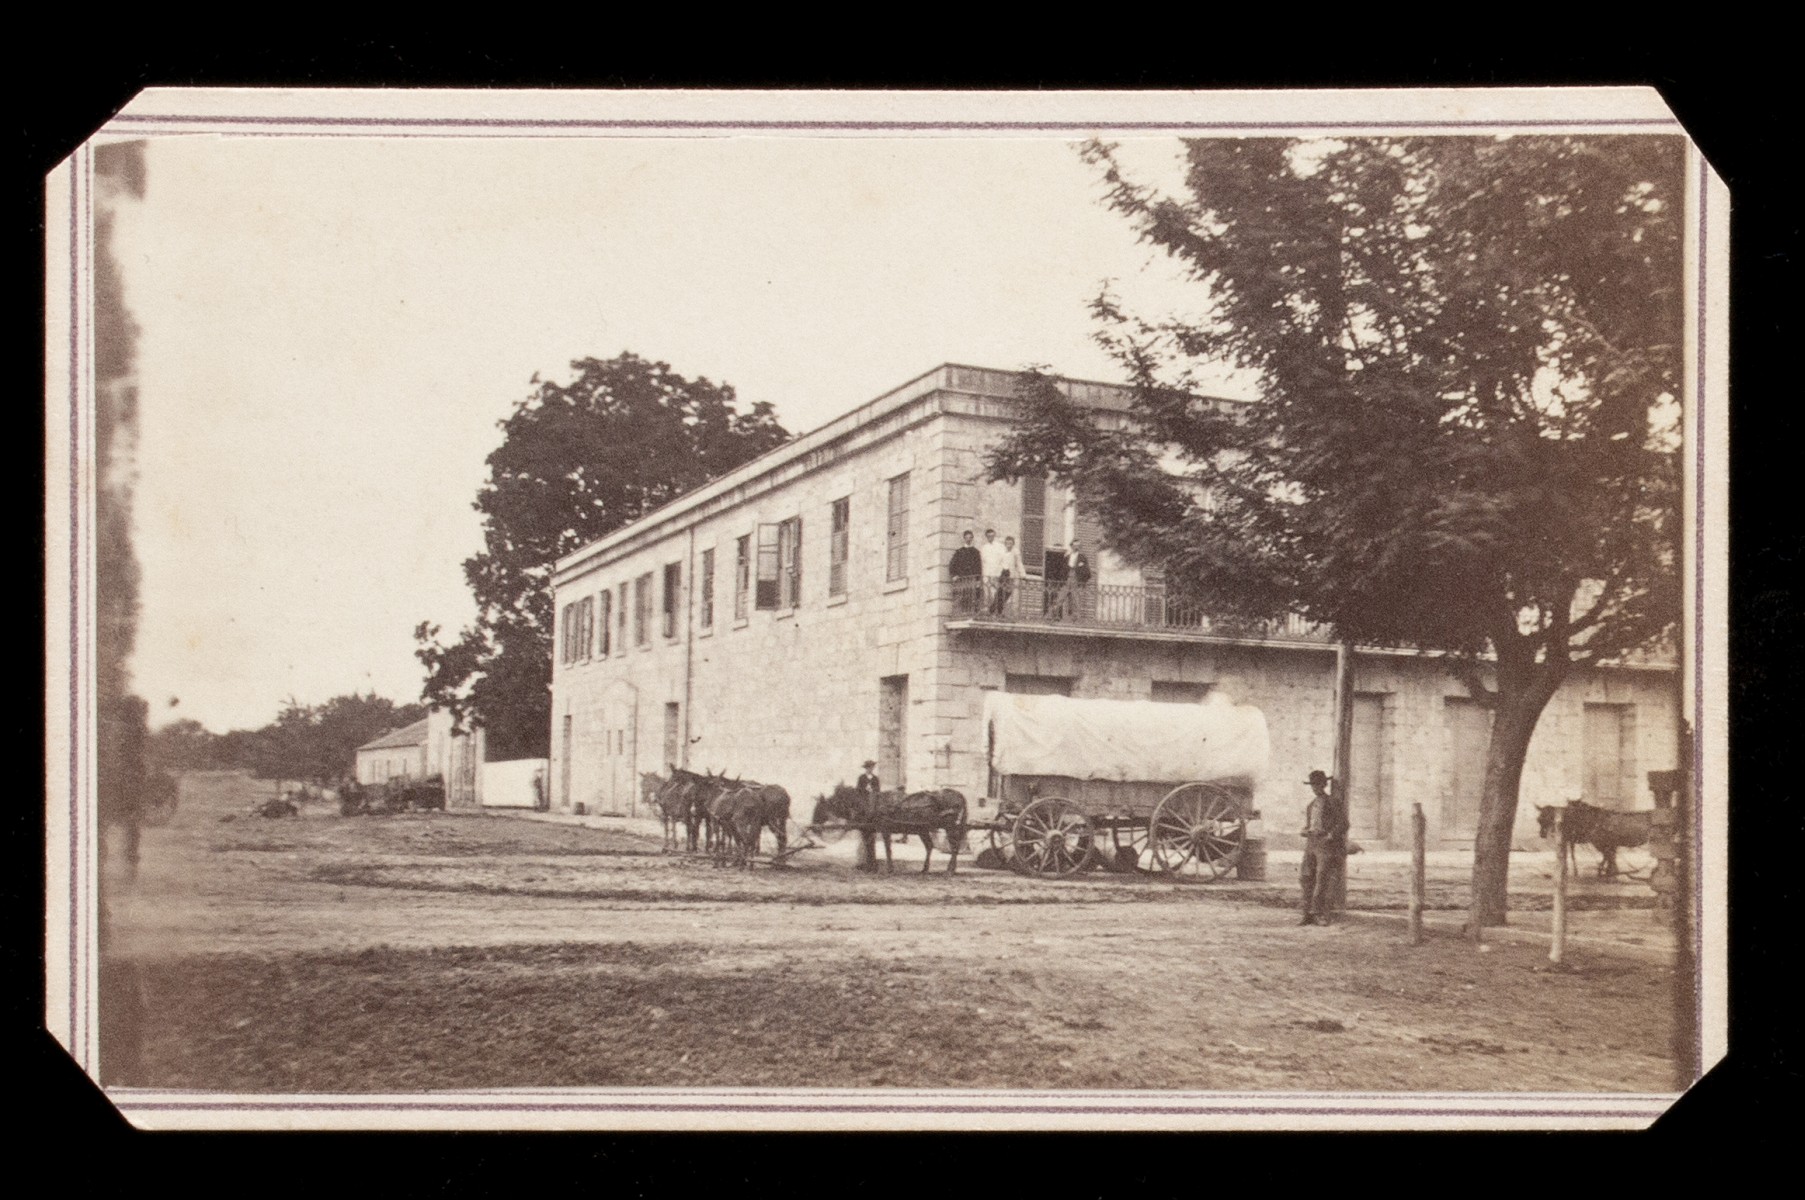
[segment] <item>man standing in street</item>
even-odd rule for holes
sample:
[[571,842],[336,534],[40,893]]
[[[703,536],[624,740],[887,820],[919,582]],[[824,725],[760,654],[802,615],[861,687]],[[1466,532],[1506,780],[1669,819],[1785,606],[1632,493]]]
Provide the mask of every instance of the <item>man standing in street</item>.
[[1302,925],[1330,925],[1334,879],[1346,860],[1349,823],[1345,808],[1335,790],[1331,790],[1329,777],[1321,770],[1313,770],[1307,779],[1314,795],[1306,807],[1304,835],[1305,845],[1300,878],[1303,902]]
[[867,760],[862,764],[863,770],[855,786],[861,797],[865,826],[860,832],[860,847],[856,869],[875,872],[877,868],[875,853],[877,835],[871,823],[877,815],[881,790],[880,780],[875,770],[877,764],[875,760]]
[[973,534],[970,529],[963,533],[963,545],[955,550],[949,565],[949,574],[953,583],[957,611],[964,614],[978,612],[983,566],[980,552],[973,543]]

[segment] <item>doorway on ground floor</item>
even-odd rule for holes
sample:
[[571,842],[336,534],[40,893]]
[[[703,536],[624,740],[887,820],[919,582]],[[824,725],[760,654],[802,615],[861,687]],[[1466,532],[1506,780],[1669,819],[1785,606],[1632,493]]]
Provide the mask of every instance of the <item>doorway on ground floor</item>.
[[878,751],[876,756],[878,776],[882,787],[888,790],[906,790],[905,769],[905,754],[908,699],[908,675],[898,675],[880,678]]

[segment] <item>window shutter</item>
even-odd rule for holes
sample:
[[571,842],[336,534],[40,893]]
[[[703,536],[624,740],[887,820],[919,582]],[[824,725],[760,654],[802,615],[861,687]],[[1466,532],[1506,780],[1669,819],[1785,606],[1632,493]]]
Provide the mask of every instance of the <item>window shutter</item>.
[[833,503],[831,514],[829,585],[829,595],[844,595],[846,591],[846,574],[849,543],[849,499],[844,498]]
[[1046,537],[1046,482],[1044,477],[1024,477],[1020,483],[1021,492],[1020,555],[1025,570],[1031,574],[1042,575],[1044,568]]
[[779,605],[779,526],[774,524],[760,524],[758,528],[757,565],[755,606],[759,609],[776,609]]
[[909,501],[909,475],[906,473],[890,480],[887,526],[886,579],[892,581],[903,579],[907,574],[907,536]]
[[802,560],[802,517],[792,518],[789,554],[789,567],[786,580],[786,601],[788,606],[794,608],[800,604]]

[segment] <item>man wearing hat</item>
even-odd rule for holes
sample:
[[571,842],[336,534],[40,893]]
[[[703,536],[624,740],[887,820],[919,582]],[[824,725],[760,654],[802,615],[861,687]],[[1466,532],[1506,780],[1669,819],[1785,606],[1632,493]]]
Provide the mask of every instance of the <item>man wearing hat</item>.
[[[876,760],[865,760],[862,765],[863,771],[856,783],[856,788],[863,799],[868,818],[876,815],[881,787],[879,778],[875,772]],[[876,833],[874,829],[867,828],[861,831],[860,848],[857,869],[875,871],[877,867],[875,854],[876,844]]]
[[1329,777],[1320,770],[1313,770],[1306,781],[1314,793],[1306,808],[1303,834],[1305,846],[1300,879],[1303,902],[1303,914],[1300,924],[1330,924],[1335,873],[1343,867],[1347,852],[1348,816],[1339,796],[1331,790]]

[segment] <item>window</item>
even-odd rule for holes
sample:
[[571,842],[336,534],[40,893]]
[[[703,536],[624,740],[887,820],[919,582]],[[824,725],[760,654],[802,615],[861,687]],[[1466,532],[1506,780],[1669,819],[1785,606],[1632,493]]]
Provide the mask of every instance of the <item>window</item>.
[[611,653],[612,591],[605,589],[598,594],[599,608],[599,619],[597,623],[598,639],[597,656],[605,658]]
[[639,577],[635,582],[634,593],[634,639],[636,646],[649,646],[649,635],[652,583],[652,574],[648,572]]
[[747,606],[750,587],[751,564],[750,535],[745,535],[736,539],[735,593],[734,618],[743,622],[747,617]]
[[802,521],[800,517],[793,517],[775,525],[762,525],[758,528],[756,606],[760,609],[794,608],[799,604],[801,565],[800,561]]
[[561,661],[566,664],[574,663],[589,658],[592,650],[592,640],[594,604],[593,597],[586,597],[582,600],[565,605],[561,614]]
[[1044,675],[1006,674],[1004,688],[1005,693],[1024,695],[1056,695],[1069,697],[1072,693],[1074,681],[1073,677]]
[[907,575],[907,537],[909,494],[909,474],[905,473],[889,480],[889,489],[886,546],[886,581],[904,580]]
[[829,594],[833,596],[846,595],[846,572],[849,544],[849,515],[850,497],[835,501],[832,506],[831,515],[829,580]]
[[793,609],[800,604],[801,549],[802,522],[799,516],[781,523],[778,528],[778,566],[781,605]]
[[618,642],[621,650],[624,654],[628,647],[628,618],[630,606],[629,599],[629,584],[624,582],[620,585],[619,604],[619,631]]
[[663,572],[663,612],[662,633],[665,638],[675,638],[677,631],[677,619],[681,581],[681,563],[670,563],[665,566]]
[[1032,476],[1021,479],[1021,514],[1019,551],[1025,572],[1037,575],[1042,574],[1044,567],[1046,539],[1046,482],[1044,477]]
[[699,601],[699,623],[702,628],[708,629],[713,627],[713,598],[715,579],[715,552],[712,547],[701,552],[701,589]]
[[1152,684],[1151,699],[1158,702],[1181,703],[1194,703],[1201,702],[1215,686],[1209,683],[1196,683],[1176,681],[1153,680]]

